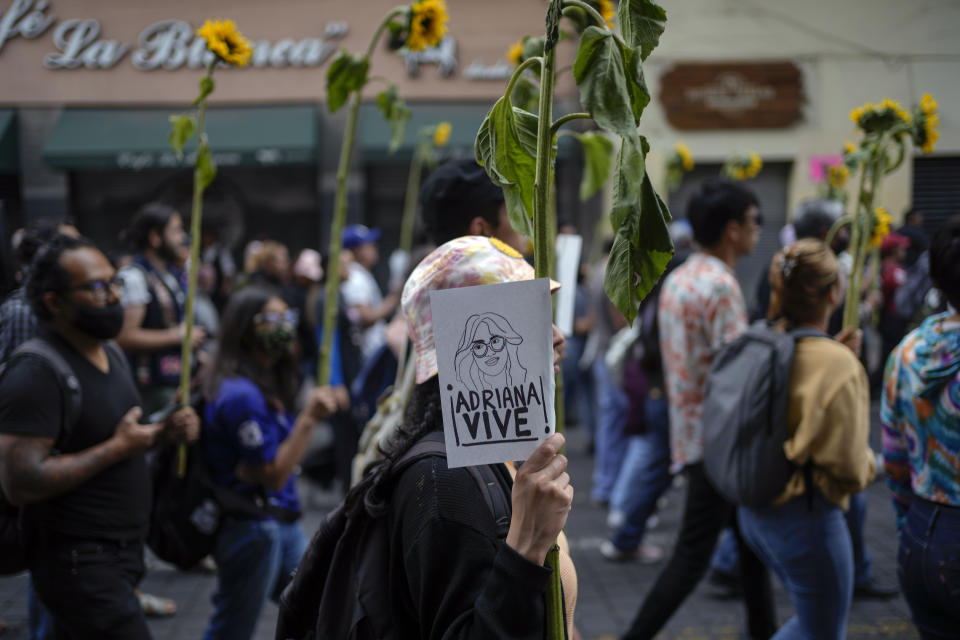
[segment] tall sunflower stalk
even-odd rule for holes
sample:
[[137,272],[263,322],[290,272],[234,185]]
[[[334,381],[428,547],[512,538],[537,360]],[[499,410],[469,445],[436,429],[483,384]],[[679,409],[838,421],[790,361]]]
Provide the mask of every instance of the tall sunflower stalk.
[[[419,131],[409,170],[403,211],[401,221],[401,227],[398,251],[404,258],[404,267],[409,266],[409,258],[412,249],[416,214],[422,171],[425,165],[432,165],[435,161],[435,149],[446,146],[449,140],[451,129],[450,122],[441,122],[436,125],[424,127]],[[406,364],[403,354],[407,348],[403,348],[401,356],[401,360],[397,370],[395,387],[399,387],[403,377]]]
[[[348,113],[337,173],[337,184],[328,255],[327,281],[325,287],[322,343],[319,351],[317,377],[318,386],[329,383],[332,339],[336,323],[340,274],[341,237],[347,213],[347,180],[355,139],[359,108],[363,90],[369,80],[370,60],[383,33],[389,30],[394,38],[404,37],[405,47],[411,51],[419,51],[439,43],[446,31],[447,14],[444,0],[421,0],[412,4],[399,6],[389,11],[377,28],[365,53],[359,57],[342,49],[331,63],[326,76],[327,105],[332,114],[348,103]],[[392,150],[400,144],[410,112],[398,95],[395,86],[391,85],[377,96],[377,105],[393,127]]]
[[853,211],[838,220],[828,234],[828,244],[840,228],[848,225],[851,231],[850,250],[853,257],[853,265],[847,289],[843,317],[843,329],[856,328],[859,324],[859,310],[866,260],[871,254],[874,267],[869,275],[869,281],[876,282],[879,276],[880,247],[885,236],[889,233],[890,217],[883,208],[876,204],[880,201],[884,177],[898,169],[904,161],[909,140],[925,154],[932,152],[939,134],[937,127],[939,123],[938,105],[931,95],[925,93],[912,114],[891,99],[885,98],[878,104],[868,103],[851,111],[850,118],[862,135],[859,145],[847,141],[844,151],[844,164],[851,173],[860,172],[859,187]]
[[[496,101],[479,129],[475,145],[476,157],[494,183],[503,189],[509,219],[516,230],[533,237],[536,277],[550,276],[552,247],[550,209],[557,132],[565,123],[579,119],[591,119],[600,127],[620,137],[620,150],[616,161],[611,219],[615,235],[603,283],[610,299],[632,324],[644,296],[654,287],[674,251],[667,227],[669,210],[657,194],[644,167],[649,144],[638,132],[641,114],[651,99],[643,78],[642,63],[658,44],[666,22],[666,12],[652,0],[621,0],[617,12],[619,26],[614,26],[591,4],[582,0],[549,0],[544,38],[524,40],[520,58],[501,98]],[[580,36],[573,72],[583,110],[553,119],[553,104],[557,70],[557,45],[560,40],[560,24],[563,17],[588,21]],[[551,639],[566,637],[558,564],[558,550],[555,545],[546,560],[554,570],[547,600],[548,634]],[[535,113],[514,103],[514,91],[528,69],[539,69],[539,87]],[[524,57],[529,47],[532,55]]]
[[[169,142],[178,158],[182,157],[185,144],[196,134],[197,148],[194,163],[190,235],[191,239],[187,296],[185,310],[185,330],[181,353],[181,376],[178,394],[180,403],[188,403],[190,398],[192,339],[200,246],[203,193],[216,176],[216,167],[205,131],[205,121],[208,98],[215,88],[213,77],[214,70],[219,65],[242,67],[248,64],[253,51],[251,44],[242,35],[231,20],[207,20],[195,34],[206,41],[208,51],[213,54],[199,83],[200,92],[192,103],[195,108],[195,112],[170,116],[171,128]],[[180,445],[178,451],[178,474],[184,476],[186,469],[186,445]]]

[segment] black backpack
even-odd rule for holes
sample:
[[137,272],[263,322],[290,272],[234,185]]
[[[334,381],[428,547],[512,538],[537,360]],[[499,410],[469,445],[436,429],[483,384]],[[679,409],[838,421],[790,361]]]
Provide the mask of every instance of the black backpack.
[[[349,513],[344,500],[325,519],[313,537],[295,573],[281,596],[276,640],[399,640],[388,610],[389,594],[389,542],[385,512],[373,516],[363,504]],[[505,538],[510,522],[510,498],[490,466],[467,467],[496,521],[498,537]],[[409,466],[425,458],[446,455],[442,432],[430,432],[391,466],[389,477],[396,480]],[[361,492],[369,485],[368,478],[355,488]]]
[[299,518],[299,513],[269,503],[265,491],[261,490],[255,495],[242,494],[218,485],[213,478],[207,465],[203,448],[204,404],[202,399],[195,399],[191,404],[201,419],[201,438],[187,446],[186,470],[182,478],[178,472],[178,445],[165,445],[157,450],[149,462],[153,485],[153,501],[146,543],[157,556],[183,570],[192,568],[213,551],[223,518],[229,515],[257,518],[262,518],[268,515],[285,522],[292,522]]
[[[745,333],[722,348],[712,362],[706,385],[703,407],[703,444],[705,472],[717,491],[732,503],[753,507],[769,505],[783,490],[798,467],[786,458],[783,446],[788,437],[787,411],[788,393],[796,339],[804,337],[827,337],[823,333],[807,327],[784,332],[775,329],[762,319],[751,325]],[[805,471],[809,474],[810,466],[806,465]]]
[[[0,365],[0,384],[4,375],[17,361],[28,358],[36,359],[42,362],[54,372],[62,398],[62,414],[61,421],[63,428],[54,449],[61,447],[75,426],[82,408],[82,394],[79,382],[70,366],[56,348],[43,338],[35,337],[23,343],[15,349],[8,360]],[[4,493],[0,490],[0,575],[10,575],[27,570],[27,560],[23,519],[24,509],[10,504]],[[120,350],[114,343],[106,342],[105,348]]]

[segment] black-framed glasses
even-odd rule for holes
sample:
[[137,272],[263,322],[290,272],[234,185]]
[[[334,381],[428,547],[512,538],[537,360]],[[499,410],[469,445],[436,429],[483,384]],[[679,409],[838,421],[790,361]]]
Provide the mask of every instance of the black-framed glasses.
[[471,345],[471,351],[474,356],[478,358],[485,357],[490,350],[494,352],[501,352],[507,343],[505,337],[493,335],[487,343],[481,340],[474,340]]
[[118,291],[123,279],[119,276],[114,276],[111,280],[100,279],[81,284],[68,286],[64,290],[71,291],[85,291],[91,294],[93,298],[99,301],[104,301],[109,298],[111,291]]
[[297,310],[289,309],[283,312],[269,311],[261,312],[255,315],[253,319],[256,324],[271,324],[278,325],[285,324],[292,327],[296,327],[299,320],[299,315]]

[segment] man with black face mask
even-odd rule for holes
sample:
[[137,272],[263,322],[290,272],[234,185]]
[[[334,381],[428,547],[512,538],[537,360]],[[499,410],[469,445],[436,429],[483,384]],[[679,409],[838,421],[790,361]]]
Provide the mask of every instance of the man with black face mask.
[[199,432],[199,420],[192,408],[181,409],[160,423],[141,424],[140,398],[121,350],[109,341],[119,333],[125,321],[113,267],[102,253],[86,240],[60,236],[43,248],[35,260],[27,284],[27,298],[41,325],[39,338],[63,358],[79,384],[82,403],[73,424],[66,424],[64,407],[71,397],[48,360],[37,357],[14,357],[0,384],[0,484],[9,502],[22,507],[28,562],[36,591],[54,618],[54,638],[109,638],[138,639],[150,637],[134,588],[143,574],[143,541],[149,523],[150,485],[144,451],[158,443],[195,440]]
[[[122,239],[136,251],[132,265],[120,270],[121,302],[124,308],[124,323],[116,342],[127,352],[131,361],[146,416],[172,405],[181,373],[180,352],[184,334],[185,291],[178,262],[186,238],[181,217],[173,207],[158,203],[148,203],[139,210]],[[191,335],[193,346],[198,346],[207,336],[202,329],[196,326]]]

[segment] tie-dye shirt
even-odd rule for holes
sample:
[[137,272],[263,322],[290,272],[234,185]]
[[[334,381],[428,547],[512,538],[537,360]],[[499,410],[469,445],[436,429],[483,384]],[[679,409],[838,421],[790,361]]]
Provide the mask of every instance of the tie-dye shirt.
[[669,405],[671,441],[672,469],[677,472],[684,466],[701,461],[703,457],[702,408],[706,381],[712,359],[722,346],[738,337],[748,328],[746,306],[738,283],[731,269],[718,258],[699,252],[692,255],[669,275],[664,282],[659,304],[658,317],[661,348]]
[[930,501],[960,507],[960,322],[948,322],[949,313],[930,317],[918,328],[906,336],[892,353],[886,365],[881,410],[881,421],[883,429],[883,452],[888,485],[892,492],[899,528],[915,495]]

